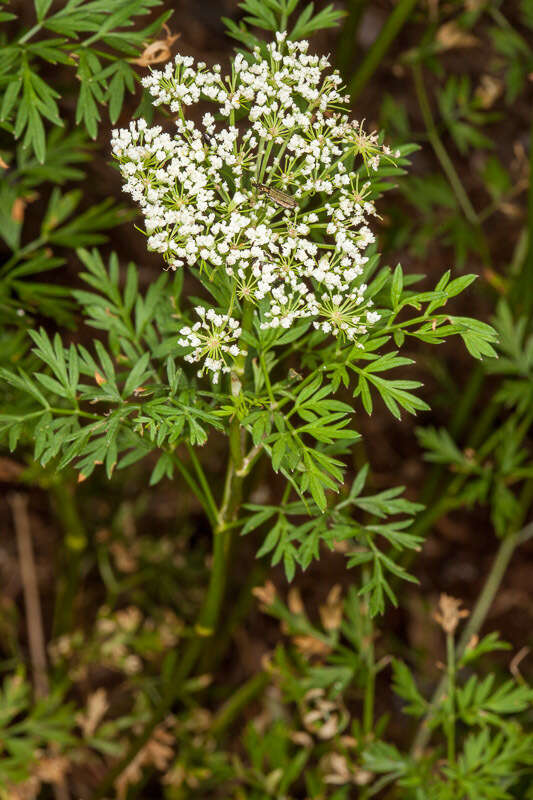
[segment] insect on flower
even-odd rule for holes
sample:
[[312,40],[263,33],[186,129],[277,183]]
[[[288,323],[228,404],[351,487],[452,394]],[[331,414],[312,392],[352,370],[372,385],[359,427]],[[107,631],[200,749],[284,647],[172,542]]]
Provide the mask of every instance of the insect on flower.
[[277,204],[284,208],[292,209],[298,207],[297,201],[289,195],[277,189],[268,186],[264,184],[260,184],[254,181],[253,184],[260,192],[265,194]]

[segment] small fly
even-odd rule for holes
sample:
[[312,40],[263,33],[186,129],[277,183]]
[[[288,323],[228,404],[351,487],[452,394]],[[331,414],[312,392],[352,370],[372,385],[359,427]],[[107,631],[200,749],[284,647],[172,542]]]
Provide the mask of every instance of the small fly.
[[275,203],[284,208],[293,209],[298,207],[298,202],[292,197],[284,192],[266,185],[253,182],[253,185],[262,193],[267,195]]

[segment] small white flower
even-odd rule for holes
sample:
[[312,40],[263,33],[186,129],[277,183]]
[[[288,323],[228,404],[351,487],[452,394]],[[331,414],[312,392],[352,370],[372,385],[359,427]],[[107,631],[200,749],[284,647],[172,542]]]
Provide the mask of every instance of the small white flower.
[[201,320],[190,326],[184,326],[180,331],[181,338],[177,342],[183,347],[192,348],[190,352],[183,358],[190,363],[202,363],[202,368],[198,371],[198,375],[202,376],[206,370],[212,374],[213,383],[218,383],[220,374],[229,372],[234,361],[238,356],[247,354],[237,345],[242,332],[238,321],[226,315],[217,313],[214,309],[206,309],[200,306],[194,309]]

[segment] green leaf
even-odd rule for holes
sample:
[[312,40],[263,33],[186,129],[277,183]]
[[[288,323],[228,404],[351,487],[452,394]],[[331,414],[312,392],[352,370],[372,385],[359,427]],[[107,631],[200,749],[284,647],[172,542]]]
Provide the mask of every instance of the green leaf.
[[396,310],[399,306],[403,290],[403,271],[399,263],[394,270],[391,286],[391,303],[393,310]]
[[52,4],[53,0],[34,0],[35,9],[38,22],[41,22],[45,17],[49,9]]
[[40,116],[35,106],[31,105],[29,108],[28,119],[28,125],[24,139],[23,146],[27,147],[31,144],[39,162],[44,163],[46,151],[46,144],[44,127]]
[[449,297],[453,297],[461,293],[470,285],[476,280],[478,276],[474,274],[468,274],[455,279],[448,284],[445,291]]
[[287,448],[287,444],[288,434],[282,434],[276,438],[276,440],[272,449],[272,467],[275,472],[278,472],[281,465],[282,460],[285,454]]
[[108,90],[108,108],[110,121],[113,125],[117,120],[121,111],[124,99],[125,89],[125,84],[124,75],[119,71],[117,71],[110,82]]
[[147,376],[147,369],[150,359],[150,354],[146,351],[135,364],[133,368],[129,374],[124,386],[123,395],[126,399],[135,390],[141,386]]
[[22,86],[22,77],[20,74],[18,78],[13,78],[8,84],[5,90],[0,111],[0,120],[4,120],[8,119],[20,93]]
[[401,755],[397,748],[393,745],[383,742],[374,742],[367,747],[363,752],[363,763],[366,769],[372,772],[381,773],[389,773],[399,775],[407,771],[407,763],[405,757]]
[[407,702],[403,709],[404,713],[418,717],[423,716],[427,711],[428,707],[428,703],[420,694],[417,688],[412,675],[405,663],[393,658],[392,665],[394,677],[393,688],[395,693]]
[[308,487],[313,499],[321,511],[325,511],[327,506],[327,502],[323,484],[320,474],[314,471],[310,471],[308,474]]
[[332,3],[316,14],[313,14],[314,8],[314,3],[309,3],[304,9],[297,20],[289,36],[290,39],[295,40],[307,38],[314,32],[327,29],[336,26],[341,19],[346,16],[346,12],[335,9]]
[[373,410],[373,403],[370,391],[367,380],[363,374],[360,374],[358,382],[358,391],[361,395],[361,399],[365,410],[367,414],[371,415]]

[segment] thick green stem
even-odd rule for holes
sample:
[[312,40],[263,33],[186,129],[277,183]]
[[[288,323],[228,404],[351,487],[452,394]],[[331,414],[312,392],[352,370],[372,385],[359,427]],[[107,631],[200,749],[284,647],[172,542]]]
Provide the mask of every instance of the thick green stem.
[[266,578],[266,569],[264,564],[256,564],[250,573],[224,618],[218,625],[217,636],[208,649],[203,653],[199,668],[201,674],[211,673],[215,670],[230,646],[235,629],[247,618],[254,600],[252,590],[255,586],[263,584]]
[[[214,632],[219,615],[226,586],[228,561],[235,519],[241,506],[244,477],[238,474],[244,458],[244,445],[240,423],[236,414],[230,424],[230,449],[221,508],[217,515],[217,523],[213,529],[213,560],[209,584],[205,600],[195,626],[197,637],[190,640],[174,678],[170,706],[179,694],[179,689],[175,689],[176,684],[182,682],[189,675],[201,653],[203,646],[202,638],[210,637]],[[231,378],[232,393],[236,394],[242,392],[242,381],[244,373],[245,356],[241,355],[236,359]],[[253,306],[245,305],[243,312],[242,331],[248,333],[251,329],[253,317]]]
[[358,97],[370,78],[381,63],[386,53],[416,5],[417,0],[399,0],[361,64],[348,85],[348,89],[352,102]]

